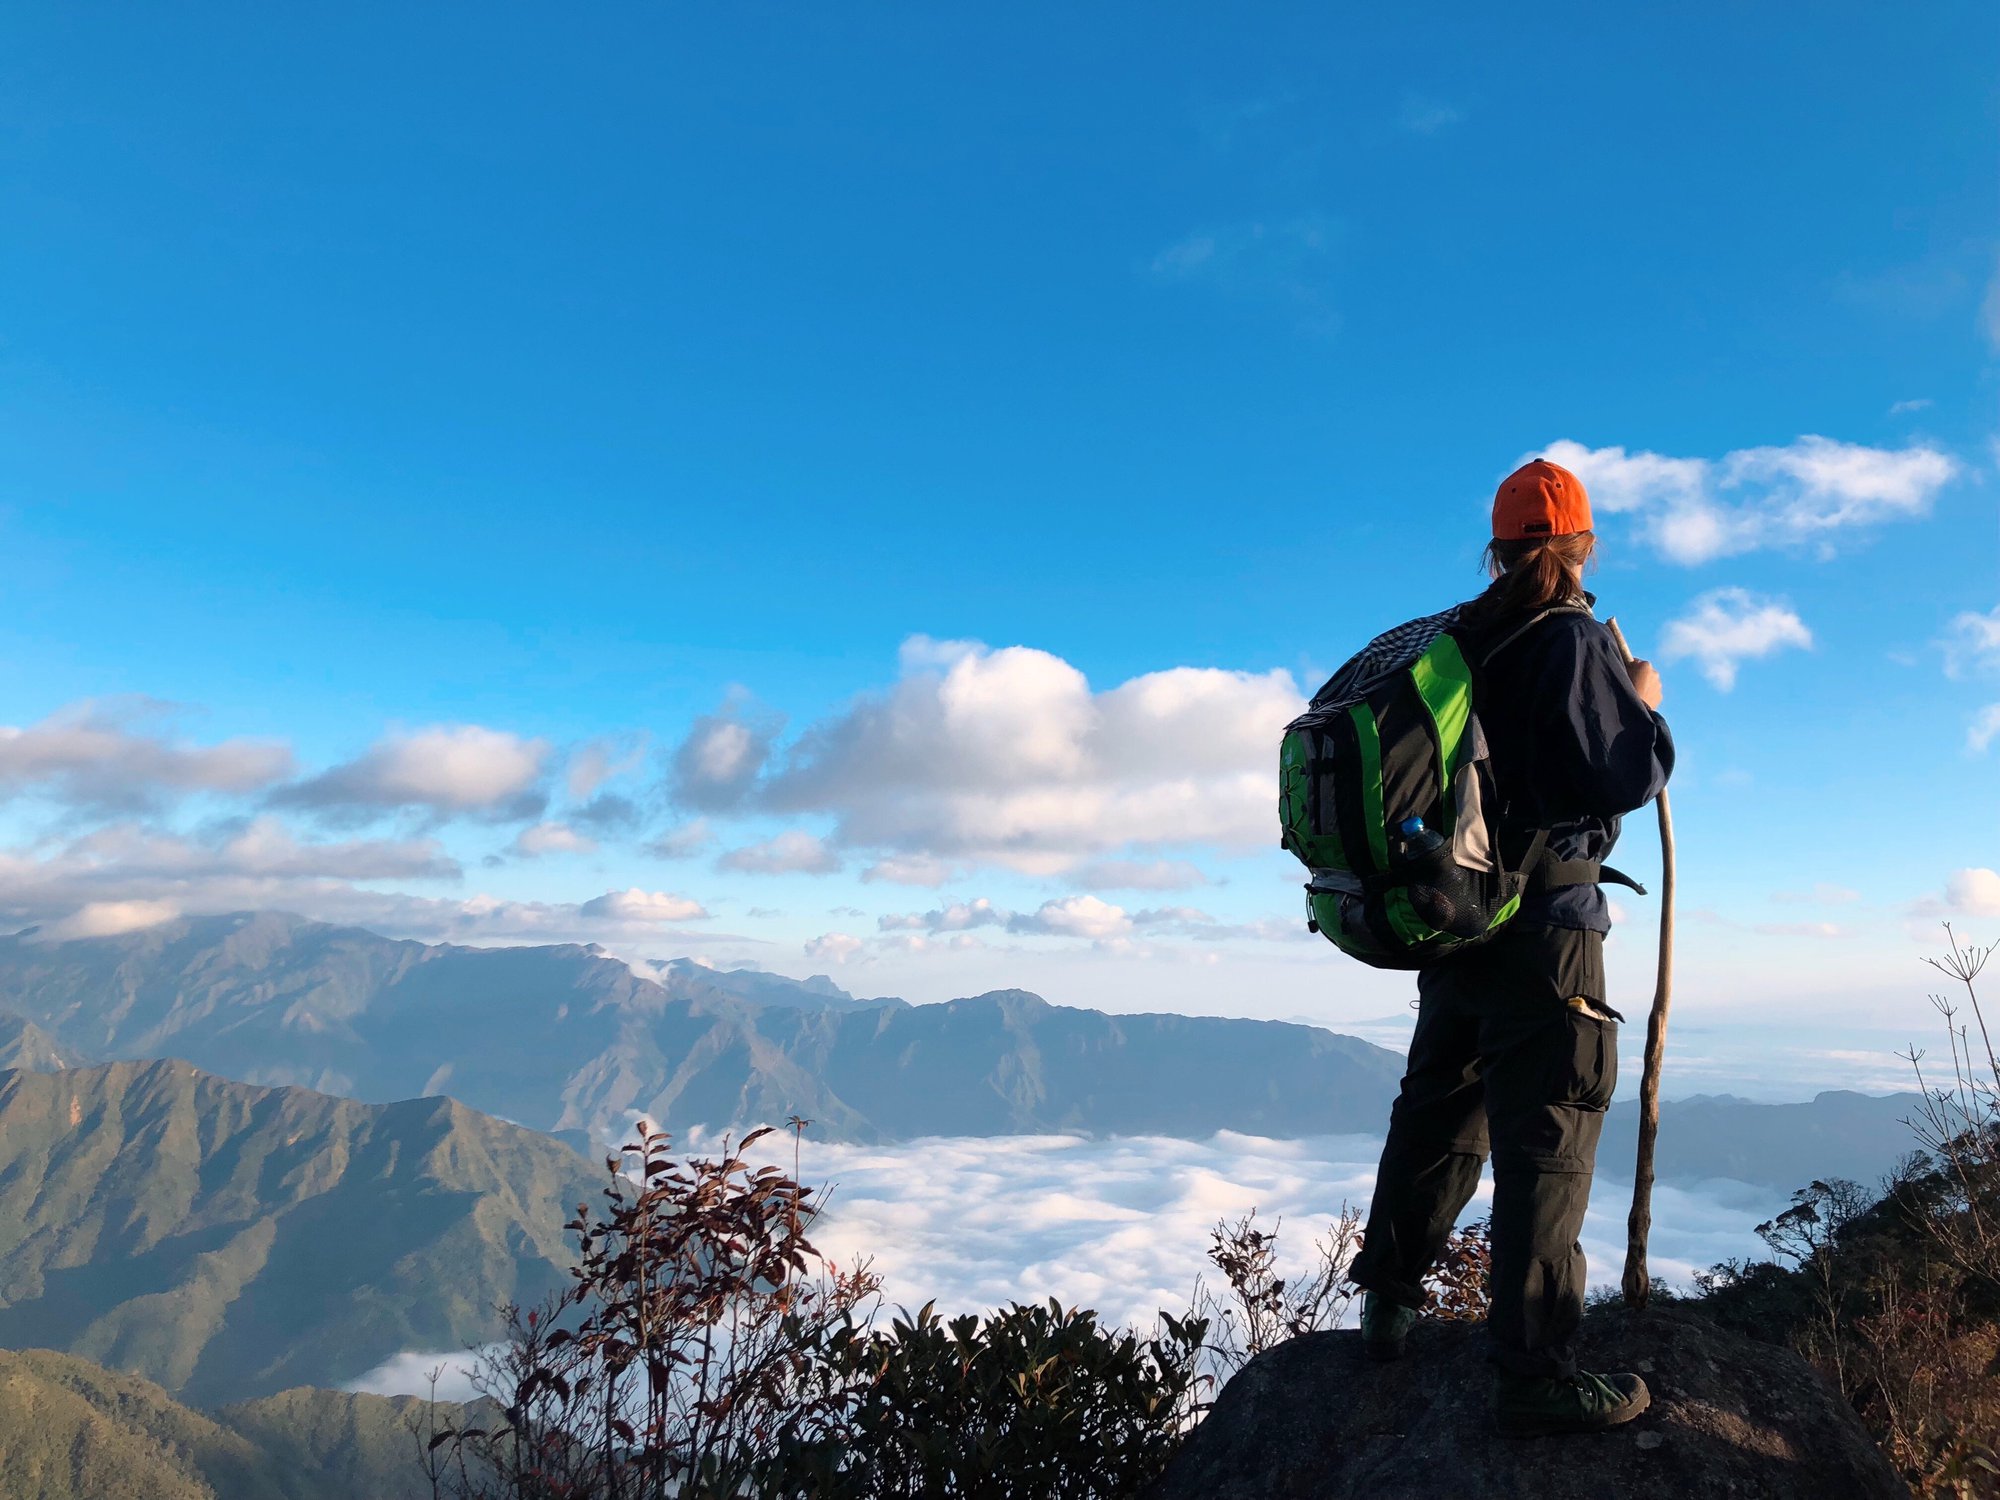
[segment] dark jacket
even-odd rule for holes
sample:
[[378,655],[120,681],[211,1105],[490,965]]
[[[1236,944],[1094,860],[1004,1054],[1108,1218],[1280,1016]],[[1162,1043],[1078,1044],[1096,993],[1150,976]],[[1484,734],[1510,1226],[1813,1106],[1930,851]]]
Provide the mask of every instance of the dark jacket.
[[[1564,612],[1543,619],[1488,660],[1481,681],[1480,712],[1503,805],[1501,826],[1523,842],[1536,828],[1550,828],[1549,849],[1557,859],[1606,859],[1618,837],[1621,814],[1640,808],[1664,787],[1674,767],[1674,746],[1665,719],[1647,707],[1632,687],[1616,644],[1604,624],[1582,612]],[[1604,889],[1590,884],[1533,892],[1524,900],[1520,919],[1556,926],[1607,932],[1610,926]],[[1519,627],[1517,621],[1482,626],[1469,644],[1481,651]]]

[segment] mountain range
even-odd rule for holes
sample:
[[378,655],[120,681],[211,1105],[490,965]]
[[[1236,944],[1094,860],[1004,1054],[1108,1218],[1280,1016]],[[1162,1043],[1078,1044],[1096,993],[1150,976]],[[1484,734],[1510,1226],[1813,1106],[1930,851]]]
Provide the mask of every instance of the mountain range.
[[[1830,1090],[1798,1103],[1762,1103],[1725,1095],[1694,1096],[1662,1103],[1655,1166],[1661,1180],[1686,1182],[1721,1178],[1790,1192],[1819,1178],[1844,1177],[1875,1190],[1917,1143],[1905,1121],[1915,1113],[1922,1096],[1912,1093],[1873,1096],[1845,1090]],[[1637,1102],[1623,1102],[1609,1111],[1598,1157],[1600,1173],[1629,1180],[1636,1150]]]
[[931,1134],[1089,1133],[1206,1136],[1221,1128],[1292,1137],[1378,1129],[1403,1068],[1398,1055],[1365,1042],[1290,1023],[1161,1014],[1121,1015],[1057,1006],[1017,989],[930,1005],[855,999],[822,978],[802,982],[748,972],[719,974],[688,963],[634,966],[592,947],[569,945],[484,949],[401,941],[277,913],[184,918],[126,935],[44,943],[33,932],[0,939],[0,1011],[30,1025],[16,1044],[80,1061],[178,1056],[226,1077],[384,1102],[442,1092],[498,1117],[601,1141],[625,1131],[641,1112],[674,1134],[807,1117],[823,1139],[875,1142]]
[[[45,943],[32,932],[0,938],[0,1065],[45,1071],[114,1059],[178,1056],[223,1076],[266,1085],[295,1085],[380,1103],[446,1093],[475,1109],[558,1135],[592,1156],[643,1113],[677,1136],[807,1118],[817,1138],[881,1143],[927,1136],[1032,1133],[1155,1134],[1202,1139],[1222,1129],[1280,1137],[1381,1132],[1403,1065],[1397,1053],[1309,1025],[1167,1014],[1114,1015],[1054,1005],[1019,989],[928,1005],[850,995],[823,974],[803,981],[753,970],[717,971],[686,960],[628,962],[580,945],[483,949],[402,941],[273,912],[185,918],[127,935]],[[1805,1104],[1763,1104],[1714,1095],[1665,1104],[1658,1167],[1668,1180],[1725,1177],[1786,1190],[1828,1173],[1874,1182],[1908,1150],[1912,1097],[1829,1092]],[[1631,1159],[1636,1106],[1622,1102],[1609,1117],[1600,1161],[1609,1176]]]
[[0,1348],[52,1347],[149,1378],[181,1398],[205,1404],[351,1380],[405,1349],[460,1349],[498,1336],[500,1303],[531,1303],[567,1282],[566,1218],[604,1186],[603,1173],[561,1143],[438,1097],[374,1106],[295,1088],[266,1089],[205,1075],[182,1061],[0,1074]]

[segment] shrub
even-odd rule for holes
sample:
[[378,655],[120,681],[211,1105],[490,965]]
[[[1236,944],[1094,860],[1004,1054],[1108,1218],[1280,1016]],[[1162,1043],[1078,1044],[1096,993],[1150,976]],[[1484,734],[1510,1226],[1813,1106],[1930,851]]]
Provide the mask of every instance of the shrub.
[[1197,1356],[1206,1330],[1201,1319],[1163,1318],[1163,1332],[1153,1339],[1103,1328],[1090,1310],[1066,1309],[1053,1299],[1045,1304],[1013,1305],[986,1316],[940,1317],[931,1305],[894,1319],[888,1331],[859,1331],[833,1342],[828,1368],[841,1406],[838,1418],[814,1444],[789,1445],[773,1472],[774,1493],[858,1500],[964,1495],[1019,1500],[1059,1496],[1103,1500],[1135,1494],[1162,1471],[1193,1416]]
[[1696,1277],[1705,1305],[1718,1319],[1757,1336],[1789,1342],[1838,1384],[1919,1497],[2000,1497],[2000,1075],[1975,981],[1993,950],[1961,945],[1947,927],[1948,953],[1932,963],[1962,987],[1965,1007],[1934,994],[1950,1042],[1950,1072],[1927,1072],[1919,1049],[1907,1054],[1924,1092],[1912,1126],[1919,1147],[1899,1167],[1878,1199],[1851,1182],[1817,1181],[1794,1193],[1791,1207],[1756,1228],[1779,1263],[1728,1262]]
[[425,1473],[434,1494],[490,1500],[781,1500],[974,1495],[1002,1500],[1121,1500],[1158,1475],[1194,1418],[1203,1321],[1166,1317],[1156,1338],[1101,1328],[1094,1313],[1051,1302],[944,1320],[929,1306],[877,1329],[878,1284],[865,1265],[843,1270],[821,1256],[806,1236],[818,1211],[813,1192],[774,1166],[752,1166],[745,1152],[770,1132],[757,1130],[717,1159],[676,1159],[665,1135],[650,1129],[611,1159],[602,1210],[580,1207],[569,1227],[579,1242],[572,1288],[540,1309],[509,1309],[509,1337],[474,1374],[497,1419],[433,1433],[424,1444]]

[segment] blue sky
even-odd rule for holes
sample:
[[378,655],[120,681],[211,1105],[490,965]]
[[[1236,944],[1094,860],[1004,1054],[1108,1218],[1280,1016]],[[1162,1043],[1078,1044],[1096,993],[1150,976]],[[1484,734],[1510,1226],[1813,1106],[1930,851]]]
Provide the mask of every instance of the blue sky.
[[[1662,664],[1681,744],[1685,1007],[1888,1024],[1921,1006],[1923,933],[1941,915],[2000,937],[1999,741],[1980,718],[1999,699],[2000,31],[1979,4],[1818,7],[1809,32],[1783,7],[1437,7],[1376,19],[1313,7],[645,8],[576,19],[529,7],[93,8],[27,3],[0,19],[0,718],[6,837],[0,915],[79,933],[235,904],[271,904],[468,942],[578,937],[657,957],[686,951],[930,999],[1015,982],[1082,1004],[1354,1019],[1397,1009],[1404,988],[1297,939],[1295,873],[1261,825],[1275,718],[1372,631],[1471,592],[1490,487],[1521,456],[1566,442],[1600,500],[1602,602]],[[1643,999],[1650,902],[1630,901],[1618,982]]]

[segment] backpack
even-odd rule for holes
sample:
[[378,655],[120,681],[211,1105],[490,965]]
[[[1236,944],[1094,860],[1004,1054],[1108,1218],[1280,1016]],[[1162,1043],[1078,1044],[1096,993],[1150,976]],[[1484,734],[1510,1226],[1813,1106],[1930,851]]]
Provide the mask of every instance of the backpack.
[[1544,857],[1548,830],[1536,831],[1515,864],[1504,863],[1499,823],[1501,804],[1478,711],[1482,670],[1492,658],[1553,613],[1588,613],[1581,604],[1544,609],[1494,644],[1483,644],[1461,623],[1459,608],[1409,622],[1379,636],[1340,669],[1285,730],[1280,749],[1281,843],[1307,867],[1308,924],[1346,953],[1376,968],[1417,969],[1494,937],[1516,913],[1529,884],[1579,883],[1598,879],[1598,866],[1579,860],[1555,865]]

